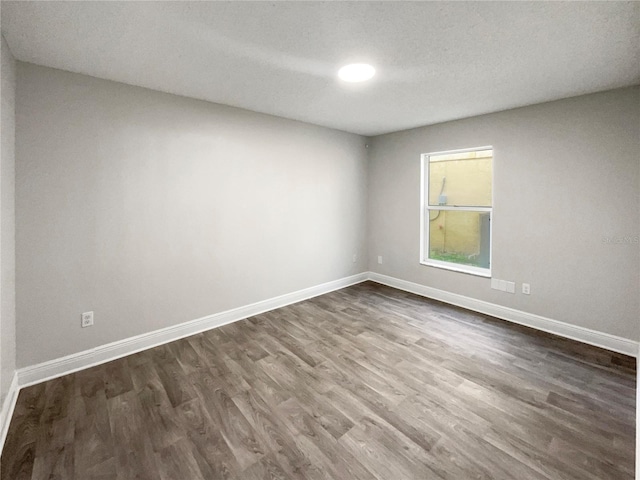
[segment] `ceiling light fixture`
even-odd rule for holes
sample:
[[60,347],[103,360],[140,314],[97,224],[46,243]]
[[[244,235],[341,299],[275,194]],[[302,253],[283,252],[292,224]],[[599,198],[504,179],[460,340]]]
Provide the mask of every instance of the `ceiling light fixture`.
[[338,75],[341,80],[348,82],[361,82],[366,81],[372,78],[375,73],[375,68],[368,64],[361,63],[357,64],[353,64],[347,65],[343,67],[338,71]]

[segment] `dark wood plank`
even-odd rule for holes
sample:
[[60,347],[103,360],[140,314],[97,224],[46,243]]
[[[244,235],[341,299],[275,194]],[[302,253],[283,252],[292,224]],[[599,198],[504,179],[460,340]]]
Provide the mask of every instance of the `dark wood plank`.
[[22,480],[31,479],[34,466],[36,449],[36,442],[40,433],[40,419],[43,412],[46,400],[45,394],[46,384],[44,383],[20,390],[17,402],[0,460],[0,477],[4,480]]
[[197,399],[184,403],[175,409],[177,420],[184,426],[185,434],[191,444],[194,457],[199,466],[200,470],[206,478],[225,479],[237,478],[240,468],[230,448],[221,433],[221,426],[213,421],[200,400]]

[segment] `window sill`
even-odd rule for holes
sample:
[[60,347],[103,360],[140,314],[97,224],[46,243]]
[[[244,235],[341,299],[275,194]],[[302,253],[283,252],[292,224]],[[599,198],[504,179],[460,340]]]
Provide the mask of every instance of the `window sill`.
[[419,262],[423,265],[452,271],[460,273],[468,274],[487,278],[491,278],[491,270],[483,268],[466,265],[453,264],[448,262],[443,262],[435,260],[428,260]]

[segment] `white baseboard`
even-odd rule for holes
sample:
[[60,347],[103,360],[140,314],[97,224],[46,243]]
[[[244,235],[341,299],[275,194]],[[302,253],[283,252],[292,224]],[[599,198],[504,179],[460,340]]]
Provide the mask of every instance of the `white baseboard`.
[[215,328],[294,303],[362,282],[368,280],[368,271],[359,274],[329,282],[237,308],[197,319],[184,323],[111,343],[98,347],[28,367],[18,369],[18,385],[23,387],[35,384],[94,366],[163,344]]
[[559,321],[533,314],[434,288],[373,272],[369,272],[369,277],[371,281],[457,306],[543,331],[637,358],[639,343],[635,341]]
[[194,320],[185,323],[111,343],[89,350],[21,369],[16,372],[0,411],[0,452],[4,444],[20,388],[35,384],[113,360],[144,350],[288,305],[369,280],[395,288],[489,315],[512,322],[634,357],[639,357],[639,343],[631,340],[604,333],[464,296],[373,272],[366,272],[326,283]]
[[230,310],[197,319],[174,326],[118,341],[18,370],[15,397],[19,388],[35,384],[84,369],[227,324],[368,280],[434,299],[571,339],[635,357],[638,357],[638,342],[554,320],[537,315],[482,301],[373,272],[365,272]]
[[4,400],[0,406],[0,452],[2,451],[6,438],[10,424],[11,419],[15,408],[18,396],[19,390],[18,377],[17,372],[15,372]]

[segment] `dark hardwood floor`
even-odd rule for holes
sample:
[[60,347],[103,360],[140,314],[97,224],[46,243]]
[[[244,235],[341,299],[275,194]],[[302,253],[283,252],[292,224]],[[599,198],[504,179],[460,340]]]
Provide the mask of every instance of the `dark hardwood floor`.
[[633,478],[635,445],[635,360],[371,283],[364,283],[21,390],[2,457],[1,479],[171,479],[379,479],[624,480]]

